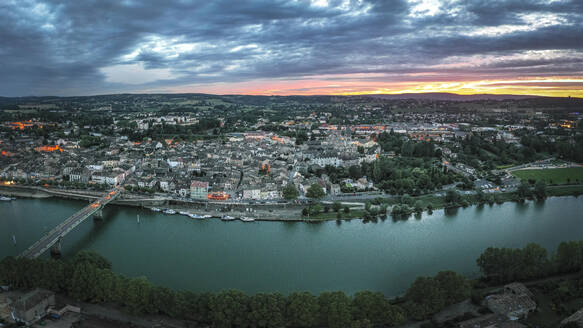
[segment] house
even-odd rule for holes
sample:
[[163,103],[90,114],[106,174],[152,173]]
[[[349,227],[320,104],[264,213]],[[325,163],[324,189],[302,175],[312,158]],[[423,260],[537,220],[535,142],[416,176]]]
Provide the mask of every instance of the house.
[[517,322],[512,321],[508,321],[506,317],[494,314],[489,314],[468,320],[458,323],[457,327],[462,328],[525,328],[527,327]]
[[205,200],[206,200],[208,196],[209,184],[210,183],[206,182],[194,180],[191,184],[190,189],[190,197],[194,199]]
[[259,189],[245,189],[244,191],[243,189],[243,194],[242,198],[245,199],[260,199],[261,197],[261,190]]
[[336,184],[332,184],[330,188],[330,191],[331,195],[338,195],[342,192],[341,191],[340,185]]
[[490,295],[486,299],[487,307],[496,314],[503,315],[512,320],[516,320],[526,318],[530,312],[533,312],[536,308],[536,303],[531,299],[532,294],[522,283],[513,283],[505,286],[503,294]]
[[91,178],[90,173],[87,169],[76,169],[69,174],[69,181],[72,182],[88,183],[90,179]]
[[560,327],[563,327],[570,323],[575,322],[578,327],[583,327],[583,308],[573,314],[562,321],[561,322]]
[[35,322],[45,316],[49,307],[55,305],[55,294],[50,291],[42,289],[36,289],[20,297],[18,300],[11,304],[11,312],[15,321],[24,323],[25,325],[29,325]]

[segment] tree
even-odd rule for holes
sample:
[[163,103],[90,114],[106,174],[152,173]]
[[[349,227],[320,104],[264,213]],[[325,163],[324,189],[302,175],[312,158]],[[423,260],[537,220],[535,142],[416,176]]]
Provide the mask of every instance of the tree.
[[321,316],[321,324],[330,328],[344,328],[349,326],[352,318],[351,313],[351,303],[349,297],[346,296],[344,292],[325,292],[320,295],[318,301],[319,301]]
[[531,194],[530,186],[524,181],[522,181],[519,186],[518,185],[517,192],[518,196],[522,198],[526,198],[530,196]]
[[111,262],[102,256],[95,252],[91,251],[84,250],[79,252],[75,255],[73,261],[74,265],[78,265],[84,263],[91,265],[99,269],[111,269],[112,267]]
[[414,208],[415,212],[420,213],[423,211],[423,203],[419,200],[417,200],[414,205]]
[[214,295],[210,300],[209,306],[213,323],[215,327],[222,328],[231,328],[232,326],[243,327],[247,326],[247,315],[248,311],[249,297],[240,291],[232,290],[226,290]]
[[471,292],[471,287],[469,283],[466,278],[460,275],[453,271],[441,271],[435,276],[435,280],[438,282],[441,289],[444,294],[445,304],[448,305],[454,304],[462,301],[470,296]]
[[254,327],[272,327],[274,328],[283,327],[285,322],[284,318],[285,306],[285,299],[280,293],[268,294],[259,293],[252,297],[249,303],[249,309],[248,320],[252,325]]
[[322,213],[322,206],[320,204],[316,204],[314,205],[309,207],[309,211],[310,215],[318,215],[321,211]]
[[317,298],[308,292],[294,292],[287,297],[286,316],[286,321],[293,327],[297,327],[301,328],[308,327],[313,327],[317,325],[320,311],[320,306]]
[[535,196],[539,199],[543,199],[546,198],[546,185],[545,181],[541,179],[542,180],[538,180],[535,185],[534,192]]
[[440,287],[439,281],[430,277],[418,277],[409,288],[406,293],[405,297],[407,300],[406,308],[410,316],[418,320],[423,319],[439,311],[445,307],[446,303],[445,295],[444,294]]
[[564,272],[573,272],[578,271],[583,268],[583,241],[570,241],[560,243],[557,250],[556,260],[559,271]]
[[459,201],[460,197],[459,193],[454,190],[449,190],[446,192],[445,201],[450,204],[455,203],[456,203]]
[[400,307],[392,306],[382,293],[378,292],[363,291],[355,294],[352,303],[352,315],[354,320],[361,321],[368,320],[374,326],[393,326],[404,321],[404,315]]
[[345,214],[351,213],[350,212],[350,208],[348,206],[344,206],[344,209],[343,210]]
[[284,187],[282,192],[283,196],[286,200],[290,200],[297,199],[299,195],[299,193],[297,189],[293,183],[289,183]]
[[342,206],[340,202],[336,201],[335,201],[332,206],[332,207],[334,211],[335,212],[339,212],[341,210]]
[[144,277],[140,277],[136,278],[129,279],[125,301],[131,312],[137,314],[146,313],[150,313],[154,312],[151,301],[151,295],[153,287],[151,283]]
[[96,296],[95,283],[97,280],[97,271],[98,269],[94,266],[86,262],[82,262],[74,266],[73,273],[71,279],[71,288],[70,286],[71,295],[78,300],[83,301],[88,301],[94,299]]
[[325,193],[323,189],[320,184],[316,183],[313,183],[308,189],[306,195],[307,197],[316,199],[320,199],[324,197],[325,195]]

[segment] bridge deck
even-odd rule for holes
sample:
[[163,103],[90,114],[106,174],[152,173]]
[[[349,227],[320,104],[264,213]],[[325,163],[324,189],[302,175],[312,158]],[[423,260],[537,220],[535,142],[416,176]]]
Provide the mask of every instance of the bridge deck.
[[39,256],[56,243],[64,236],[86,219],[118,197],[121,192],[121,188],[118,187],[86,207],[75,213],[57,226],[45,234],[35,243],[23,252],[19,257],[34,258]]

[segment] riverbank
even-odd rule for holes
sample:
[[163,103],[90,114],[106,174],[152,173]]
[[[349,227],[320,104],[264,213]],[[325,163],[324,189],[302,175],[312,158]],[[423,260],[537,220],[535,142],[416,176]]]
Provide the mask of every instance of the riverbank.
[[[424,212],[431,214],[433,210],[444,209],[449,209],[487,204],[491,205],[512,202],[524,202],[515,192],[501,192],[499,193],[484,194],[486,198],[478,199],[476,195],[460,195],[461,199],[455,202],[446,202],[446,197],[431,194],[409,197],[408,204],[402,204],[402,197],[381,198],[369,200],[377,204],[386,204],[386,213],[379,212],[379,206],[373,206],[373,212],[365,210],[364,206],[367,200],[354,200],[344,203],[342,207],[338,212],[331,210],[333,202],[323,202],[323,208],[328,207],[328,211],[322,210],[319,214],[302,215],[302,210],[305,206],[294,204],[271,204],[267,205],[217,202],[209,203],[201,203],[173,200],[162,198],[142,198],[138,195],[132,195],[118,199],[112,203],[116,205],[147,208],[160,207],[173,209],[177,212],[184,211],[201,215],[209,215],[216,219],[226,215],[237,217],[249,217],[257,221],[269,221],[318,223],[324,221],[350,220],[357,219],[364,220],[375,219],[379,217],[385,218],[390,215],[395,205],[407,205],[408,207],[400,214],[395,213],[393,217],[400,219],[406,218],[415,213],[420,214]],[[24,186],[14,185],[6,186],[0,185],[0,195],[30,198],[45,198],[56,197],[65,199],[88,200],[95,199],[101,196],[102,192],[78,190],[56,190],[35,186]],[[547,186],[546,197],[578,196],[583,194],[583,184],[575,185],[557,185]],[[344,205],[350,203],[349,210],[345,212]],[[421,207],[421,211],[415,209]],[[354,205],[359,203],[363,205]]]

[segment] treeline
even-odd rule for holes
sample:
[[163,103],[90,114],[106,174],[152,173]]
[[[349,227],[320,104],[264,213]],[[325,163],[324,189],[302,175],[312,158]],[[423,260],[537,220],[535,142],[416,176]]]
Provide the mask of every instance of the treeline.
[[167,124],[165,121],[164,123],[151,126],[146,130],[139,130],[130,127],[124,128],[120,133],[127,136],[132,141],[141,141],[145,138],[151,138],[155,140],[159,140],[165,137],[170,136],[180,137],[182,139],[188,140],[193,138],[193,135],[200,134],[206,134],[208,130],[213,130],[213,134],[218,134],[221,121],[211,118],[201,118],[197,124],[189,125]]
[[371,163],[364,162],[360,165],[353,165],[347,168],[342,166],[338,167],[327,165],[326,167],[317,169],[308,168],[308,171],[302,172],[307,178],[312,175],[321,176],[326,173],[332,183],[340,184],[343,192],[356,192],[340,182],[348,178],[355,180],[365,176],[374,182],[375,186],[390,194],[399,195],[407,194],[414,195],[429,193],[438,189],[445,185],[464,180],[464,178],[451,171],[444,169],[439,162],[434,159],[426,158],[403,157],[389,158],[382,156]]
[[544,153],[552,154],[560,158],[577,162],[583,162],[583,135],[576,135],[572,141],[565,139],[562,141],[552,141],[547,138],[544,138],[540,136],[530,136],[526,135],[521,138],[520,142],[524,147],[524,152],[529,154]]
[[458,153],[457,161],[465,163],[477,169],[491,170],[496,168],[497,165],[518,164],[531,161],[541,156],[540,153],[530,151],[523,147],[521,148],[499,139],[487,138],[477,135],[470,135],[460,140],[460,146],[454,150]]
[[381,157],[371,163],[363,162],[361,168],[361,174],[371,178],[374,182],[376,186],[390,194],[404,194],[417,195],[431,192],[445,185],[450,184],[461,179],[458,175],[445,169],[433,159],[404,157],[392,158]]
[[133,314],[160,314],[181,318],[216,327],[326,327],[335,328],[382,327],[398,325],[409,319],[420,320],[428,317],[449,305],[459,302],[470,295],[470,284],[465,278],[451,271],[440,272],[434,277],[420,277],[411,286],[404,297],[393,301],[386,299],[382,293],[369,291],[357,292],[351,297],[340,291],[324,292],[317,296],[307,292],[295,292],[285,296],[278,293],[247,295],[240,291],[227,290],[216,293],[194,293],[186,291],[177,291],[154,285],[144,277],[130,278],[114,273],[109,262],[98,254],[83,250],[69,261],[59,260],[29,259],[7,257],[0,262],[0,284],[6,284],[19,289],[44,288],[73,297],[79,301],[117,304]]
[[434,143],[422,141],[418,142],[410,140],[408,137],[398,134],[397,135],[392,129],[389,133],[385,132],[380,133],[376,138],[383,151],[387,152],[391,152],[391,151],[406,157],[435,157],[440,158],[442,154],[440,150],[436,150]]
[[483,274],[486,281],[497,283],[505,283],[518,280],[518,281],[536,279],[559,273],[567,273],[576,272],[583,269],[583,241],[571,241],[567,242],[563,242],[559,245],[555,256],[549,258],[546,249],[537,244],[531,243],[521,249],[499,248],[491,247],[485,250],[477,260],[477,264]]

